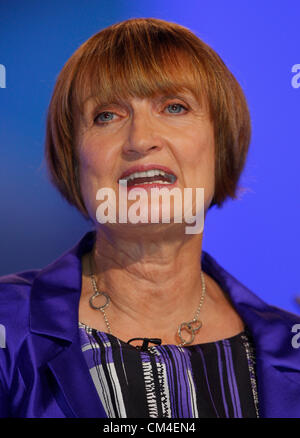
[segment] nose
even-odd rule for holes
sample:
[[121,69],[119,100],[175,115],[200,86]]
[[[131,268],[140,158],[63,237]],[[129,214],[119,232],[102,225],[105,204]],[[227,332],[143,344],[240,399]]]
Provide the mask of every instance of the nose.
[[154,117],[149,114],[145,111],[138,114],[134,114],[131,119],[129,124],[125,142],[123,146],[123,152],[127,155],[144,155],[148,153],[152,150],[159,150],[163,147],[164,139],[160,132],[159,128],[158,123],[155,122]]

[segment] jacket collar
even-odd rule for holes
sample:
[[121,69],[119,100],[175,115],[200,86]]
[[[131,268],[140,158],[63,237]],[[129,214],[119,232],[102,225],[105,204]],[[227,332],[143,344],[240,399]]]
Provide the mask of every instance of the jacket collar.
[[33,333],[42,334],[62,339],[66,341],[73,342],[77,340],[78,332],[78,309],[82,283],[82,275],[81,258],[84,253],[88,252],[92,249],[95,237],[95,233],[92,231],[87,233],[77,244],[52,263],[39,272],[34,281],[32,288],[30,307],[30,328]]
[[[61,389],[58,391],[54,389],[54,395],[58,404],[66,417],[93,418],[106,418],[107,416],[98,396],[97,392],[81,349],[78,324],[78,312],[82,278],[81,256],[93,248],[94,232],[89,232],[70,250],[65,253],[58,259],[39,272],[33,283],[30,304],[30,330],[32,334],[32,342],[34,346],[37,366],[46,365],[51,372],[56,384],[51,383],[51,387]],[[42,343],[40,336],[45,337]]]
[[[46,360],[68,401],[70,408],[75,416],[106,416],[82,355],[78,335],[78,309],[81,290],[81,256],[92,249],[96,233],[92,231],[86,234],[72,249],[66,252],[58,259],[38,273],[32,287],[30,310],[30,330],[34,335],[56,338],[57,350],[53,349],[53,359],[48,360],[49,354],[44,354],[42,350],[36,351],[41,363]],[[254,294],[224,269],[206,252],[202,250],[202,269],[216,281],[228,295],[231,302],[245,323],[252,335],[256,353],[257,365],[258,394],[261,417],[300,417],[299,393],[300,389],[300,350],[293,348],[291,343],[292,335],[291,330],[293,325],[300,322],[300,317],[270,306]],[[76,375],[75,362],[85,382],[85,390],[81,393],[72,382],[82,378]],[[91,402],[93,407],[87,410],[86,405],[91,406]],[[65,344],[70,347],[61,348]]]

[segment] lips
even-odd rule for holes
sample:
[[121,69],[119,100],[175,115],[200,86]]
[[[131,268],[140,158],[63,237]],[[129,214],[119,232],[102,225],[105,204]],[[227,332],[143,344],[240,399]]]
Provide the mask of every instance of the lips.
[[145,165],[133,166],[123,172],[118,180],[118,182],[122,179],[126,179],[131,175],[138,172],[145,172],[151,170],[160,170],[166,173],[172,181],[170,182],[175,182],[177,179],[177,177],[173,171],[169,168],[165,166],[158,164],[147,164],[149,165]]

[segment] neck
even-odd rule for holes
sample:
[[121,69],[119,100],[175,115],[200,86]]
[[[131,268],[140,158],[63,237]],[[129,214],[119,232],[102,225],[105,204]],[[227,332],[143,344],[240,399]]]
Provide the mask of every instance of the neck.
[[[194,318],[199,305],[202,293],[201,262],[202,235],[197,235],[193,238],[189,237],[183,241],[176,240],[170,241],[165,240],[143,239],[139,243],[120,239],[116,240],[97,234],[95,245],[90,255],[93,261],[93,270],[97,280],[98,289],[105,292],[109,295],[111,302],[106,312],[113,334],[121,327],[130,328],[130,333],[134,336],[160,337],[164,334],[176,333],[180,324],[185,321],[189,321]],[[208,287],[208,294],[203,305],[203,310],[206,302],[211,300]],[[89,276],[89,269],[87,261],[84,275]],[[93,291],[91,284],[88,293],[90,297]],[[202,309],[198,318],[201,319]]]

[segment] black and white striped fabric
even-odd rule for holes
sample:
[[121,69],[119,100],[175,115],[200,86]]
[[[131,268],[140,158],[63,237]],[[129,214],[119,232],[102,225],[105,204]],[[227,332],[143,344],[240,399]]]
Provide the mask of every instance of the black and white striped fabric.
[[81,347],[101,402],[109,418],[228,418],[259,417],[255,370],[255,357],[250,334],[248,330],[230,338],[215,342],[181,347],[174,345],[163,345],[150,347],[147,351],[141,351],[110,334],[101,332],[79,323]]

